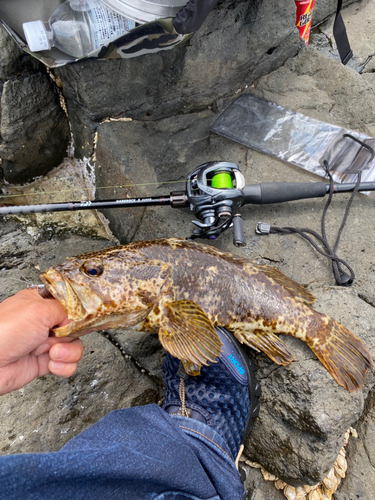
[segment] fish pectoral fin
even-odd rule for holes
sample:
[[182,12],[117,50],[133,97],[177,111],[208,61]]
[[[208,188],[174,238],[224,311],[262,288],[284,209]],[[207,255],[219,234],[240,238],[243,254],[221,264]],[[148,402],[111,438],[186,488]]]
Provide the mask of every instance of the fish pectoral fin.
[[288,365],[294,358],[288,350],[285,344],[278,336],[271,332],[260,330],[249,331],[244,328],[237,327],[231,330],[237,339],[251,348],[257,351],[262,351],[271,359],[276,363],[280,365]]
[[284,275],[282,272],[275,268],[257,264],[252,265],[274,280],[279,284],[284,287],[300,302],[308,305],[313,303],[315,301],[315,297],[309,292],[301,285],[293,280]]
[[322,322],[320,328],[312,329],[308,329],[307,334],[306,342],[313,352],[328,371],[338,383],[350,392],[357,390],[364,384],[366,372],[372,365],[371,355],[361,340],[353,334],[342,325],[331,318],[326,317],[328,321]]
[[185,364],[185,369],[189,366],[186,361],[193,365],[206,365],[210,362],[214,362],[216,358],[220,355],[222,345],[219,337],[215,330],[212,322],[198,305],[191,301],[185,300],[177,301],[160,304],[162,315],[160,322],[159,334],[159,338],[162,345],[171,355],[179,359]]

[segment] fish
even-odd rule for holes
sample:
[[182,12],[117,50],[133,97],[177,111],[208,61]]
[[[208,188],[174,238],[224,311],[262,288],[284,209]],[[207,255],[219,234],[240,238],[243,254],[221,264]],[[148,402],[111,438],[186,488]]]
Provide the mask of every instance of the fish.
[[94,331],[116,328],[132,328],[137,331],[157,334],[164,349],[181,361],[187,373],[192,376],[198,375],[202,365],[215,362],[221,353],[221,343],[214,326],[224,327],[241,342],[257,352],[262,352],[279,365],[288,365],[294,358],[278,334],[293,336],[305,342],[336,381],[350,392],[359,388],[364,384],[366,372],[372,364],[370,353],[361,340],[332,318],[313,309],[314,296],[302,286],[274,268],[259,264],[208,245],[175,238],[167,238],[147,241],[140,241],[68,258],[63,264],[53,267],[39,275],[48,293],[60,302],[70,320],[67,325],[53,328],[49,334],[58,337],[68,336],[78,337]]

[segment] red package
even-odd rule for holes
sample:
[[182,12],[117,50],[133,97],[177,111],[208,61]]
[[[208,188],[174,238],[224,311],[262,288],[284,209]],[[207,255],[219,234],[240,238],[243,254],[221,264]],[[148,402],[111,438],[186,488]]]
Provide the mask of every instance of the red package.
[[311,27],[312,19],[312,13],[314,5],[314,0],[295,0],[296,8],[296,24],[295,24],[299,31],[299,36],[304,40],[306,45],[308,44]]

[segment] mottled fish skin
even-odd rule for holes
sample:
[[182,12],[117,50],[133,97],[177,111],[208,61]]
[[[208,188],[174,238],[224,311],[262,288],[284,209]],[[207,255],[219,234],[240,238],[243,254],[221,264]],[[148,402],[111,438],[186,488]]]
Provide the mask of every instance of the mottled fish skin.
[[[209,246],[172,238],[134,243],[72,258],[66,263],[51,269],[41,275],[41,279],[51,294],[61,302],[71,320],[71,324],[55,331],[56,335],[80,335],[104,328],[133,327],[139,331],[158,333],[162,345],[173,355],[181,359],[192,375],[199,372],[199,366],[215,360],[221,349],[213,325],[222,326],[228,329],[242,342],[256,350],[265,352],[276,363],[285,365],[294,360],[285,345],[276,334],[288,334],[306,342],[335,379],[349,391],[355,390],[364,383],[365,374],[371,363],[371,356],[361,341],[341,325],[325,315],[313,310],[309,305],[315,298],[300,285],[294,282],[275,269],[254,264],[250,261]],[[84,269],[91,265],[103,270],[98,277],[85,276]]]

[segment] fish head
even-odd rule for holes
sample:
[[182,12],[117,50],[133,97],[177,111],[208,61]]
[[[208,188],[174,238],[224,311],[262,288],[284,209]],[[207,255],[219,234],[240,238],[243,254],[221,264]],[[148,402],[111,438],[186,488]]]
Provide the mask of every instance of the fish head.
[[151,261],[146,261],[138,256],[116,249],[109,251],[102,251],[70,258],[63,264],[49,269],[40,275],[40,279],[50,294],[62,305],[69,319],[69,325],[55,328],[50,333],[57,337],[69,335],[77,337],[98,330],[109,328],[131,327],[143,321],[149,312],[158,300],[161,294],[169,273],[168,265]]

